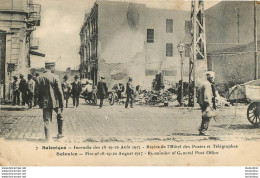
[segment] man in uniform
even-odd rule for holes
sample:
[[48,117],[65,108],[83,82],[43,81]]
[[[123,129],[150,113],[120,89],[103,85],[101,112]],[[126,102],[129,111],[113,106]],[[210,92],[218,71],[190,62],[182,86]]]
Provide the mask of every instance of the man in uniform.
[[127,100],[126,98],[125,108],[128,108],[129,101],[130,103],[130,107],[133,108],[134,93],[134,89],[132,83],[132,79],[133,81],[132,77],[129,77],[129,79],[126,86],[126,90]]
[[28,80],[27,84],[28,94],[27,92],[28,100],[28,104],[30,110],[32,108],[33,100],[34,102],[35,88],[35,81],[33,80],[33,76],[30,74],[28,74]]
[[62,87],[64,98],[64,99],[66,102],[66,108],[68,108],[68,100],[70,96],[70,92],[71,88],[70,83],[68,81],[68,77],[66,74],[63,79],[65,80],[62,82]]
[[199,90],[198,94],[198,102],[200,105],[202,112],[202,119],[201,126],[199,131],[199,135],[205,135],[205,133],[208,128],[210,120],[213,116],[214,114],[213,110],[217,109],[216,108],[215,98],[216,96],[216,90],[214,84],[214,72],[209,71],[206,73],[207,79],[207,81],[203,84]]
[[17,105],[15,104],[19,105],[20,103],[20,95],[19,88],[19,84],[17,76],[12,77],[14,78],[13,87],[13,105]]
[[57,113],[58,133],[57,139],[58,138],[62,138],[63,136],[63,129],[62,131],[63,123],[63,116],[62,118],[63,105],[64,101],[63,100],[63,95],[62,90],[61,83],[58,76],[54,74],[53,74],[55,67],[55,63],[45,63],[45,67],[46,71],[38,78],[39,86],[38,99],[39,105],[43,110],[43,116],[44,126],[45,136],[46,140],[49,140],[50,134],[49,126],[49,122],[52,121],[52,114],[53,110]]
[[19,91],[21,92],[22,96],[22,105],[26,105],[24,104],[27,103],[27,94],[26,96],[27,90],[27,84],[25,78],[24,80],[24,75],[22,74],[20,74],[20,78]]
[[98,83],[97,88],[98,91],[97,92],[100,98],[100,103],[99,108],[102,108],[103,104],[103,102],[104,98],[108,91],[108,90],[105,80],[104,82],[105,78],[106,77],[101,77],[101,79]]
[[82,91],[82,86],[80,80],[79,82],[79,77],[77,74],[74,78],[75,80],[72,84],[72,90],[71,92],[73,96],[73,104],[74,108],[79,106],[79,97]]

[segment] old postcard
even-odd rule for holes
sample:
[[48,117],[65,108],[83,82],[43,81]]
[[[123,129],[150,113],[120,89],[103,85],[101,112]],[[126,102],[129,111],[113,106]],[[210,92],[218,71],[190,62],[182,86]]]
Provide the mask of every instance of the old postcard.
[[217,1],[131,0],[0,0],[0,55],[1,63],[0,158],[0,166],[159,166],[260,166],[260,116],[259,46],[260,42],[260,3],[256,1]]

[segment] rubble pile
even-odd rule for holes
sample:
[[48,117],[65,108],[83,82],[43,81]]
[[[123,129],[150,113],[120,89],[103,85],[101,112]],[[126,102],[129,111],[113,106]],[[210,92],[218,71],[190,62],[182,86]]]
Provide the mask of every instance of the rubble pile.
[[176,101],[177,96],[173,93],[167,90],[163,92],[157,91],[146,91],[144,90],[137,96],[135,101],[136,101],[137,104],[142,105],[146,104],[149,105],[155,105],[161,103],[167,103]]
[[219,96],[217,97],[216,98],[216,107],[219,107],[217,108],[225,106],[230,106],[231,105],[227,100],[226,98]]

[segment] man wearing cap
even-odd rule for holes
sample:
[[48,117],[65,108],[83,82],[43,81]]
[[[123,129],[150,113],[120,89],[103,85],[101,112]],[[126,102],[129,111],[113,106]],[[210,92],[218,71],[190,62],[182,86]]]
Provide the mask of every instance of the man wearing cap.
[[105,77],[101,77],[101,79],[98,83],[97,88],[98,91],[97,92],[100,98],[100,103],[99,108],[101,109],[103,105],[103,101],[105,97],[106,93],[107,95],[108,89],[106,83],[104,80],[105,80]]
[[24,75],[22,74],[20,74],[20,77],[19,90],[21,92],[22,96],[22,105],[26,105],[24,104],[27,103],[27,95],[26,97],[27,89],[27,83],[25,79],[24,80]]
[[132,77],[129,77],[129,79],[126,86],[126,93],[127,97],[125,105],[125,108],[128,108],[129,101],[130,103],[130,107],[133,108],[133,102],[134,98],[133,93],[134,95],[134,89],[132,83],[132,79],[133,81]]
[[17,105],[15,104],[19,105],[20,103],[20,99],[19,84],[18,79],[15,75],[13,78],[14,78],[13,87],[13,105]]
[[[214,84],[214,72],[209,71],[209,72],[206,73],[207,79],[207,81],[203,84],[199,90],[198,95],[198,102],[200,105],[202,112],[202,119],[201,126],[199,130],[199,135],[205,135],[205,133],[208,128],[211,117],[212,118],[211,114],[209,114],[210,112],[213,113],[212,111],[216,109],[215,99],[216,95],[216,90]],[[205,113],[208,112],[208,114]]]
[[82,91],[82,86],[80,80],[79,82],[79,77],[77,74],[74,78],[75,80],[72,84],[72,88],[71,93],[73,96],[73,104],[74,108],[79,106],[79,97]]
[[68,100],[70,96],[70,89],[71,91],[70,83],[68,81],[68,77],[66,74],[63,79],[65,80],[62,82],[62,87],[64,98],[64,99],[66,102],[66,108],[68,108]]
[[30,74],[28,74],[28,80],[27,84],[28,94],[27,92],[28,100],[28,104],[30,110],[32,108],[32,104],[34,100],[35,88],[35,81],[33,80],[33,76]]
[[50,134],[49,126],[49,122],[52,121],[52,114],[53,110],[57,113],[58,133],[57,139],[58,138],[62,138],[63,136],[63,116],[62,118],[63,105],[64,101],[63,100],[63,96],[61,84],[59,77],[59,76],[53,74],[55,65],[55,63],[45,63],[45,67],[46,71],[38,78],[39,86],[38,99],[39,107],[43,109],[43,116],[44,126],[45,136],[46,140],[49,140]]

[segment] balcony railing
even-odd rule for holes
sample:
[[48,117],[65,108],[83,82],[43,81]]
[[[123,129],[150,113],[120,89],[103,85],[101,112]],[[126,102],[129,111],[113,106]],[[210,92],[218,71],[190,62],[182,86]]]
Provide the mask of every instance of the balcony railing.
[[29,11],[28,18],[28,22],[35,26],[40,26],[41,16],[41,5],[39,4],[29,4]]
[[39,39],[37,38],[33,38],[30,43],[30,49],[38,50],[39,46]]

